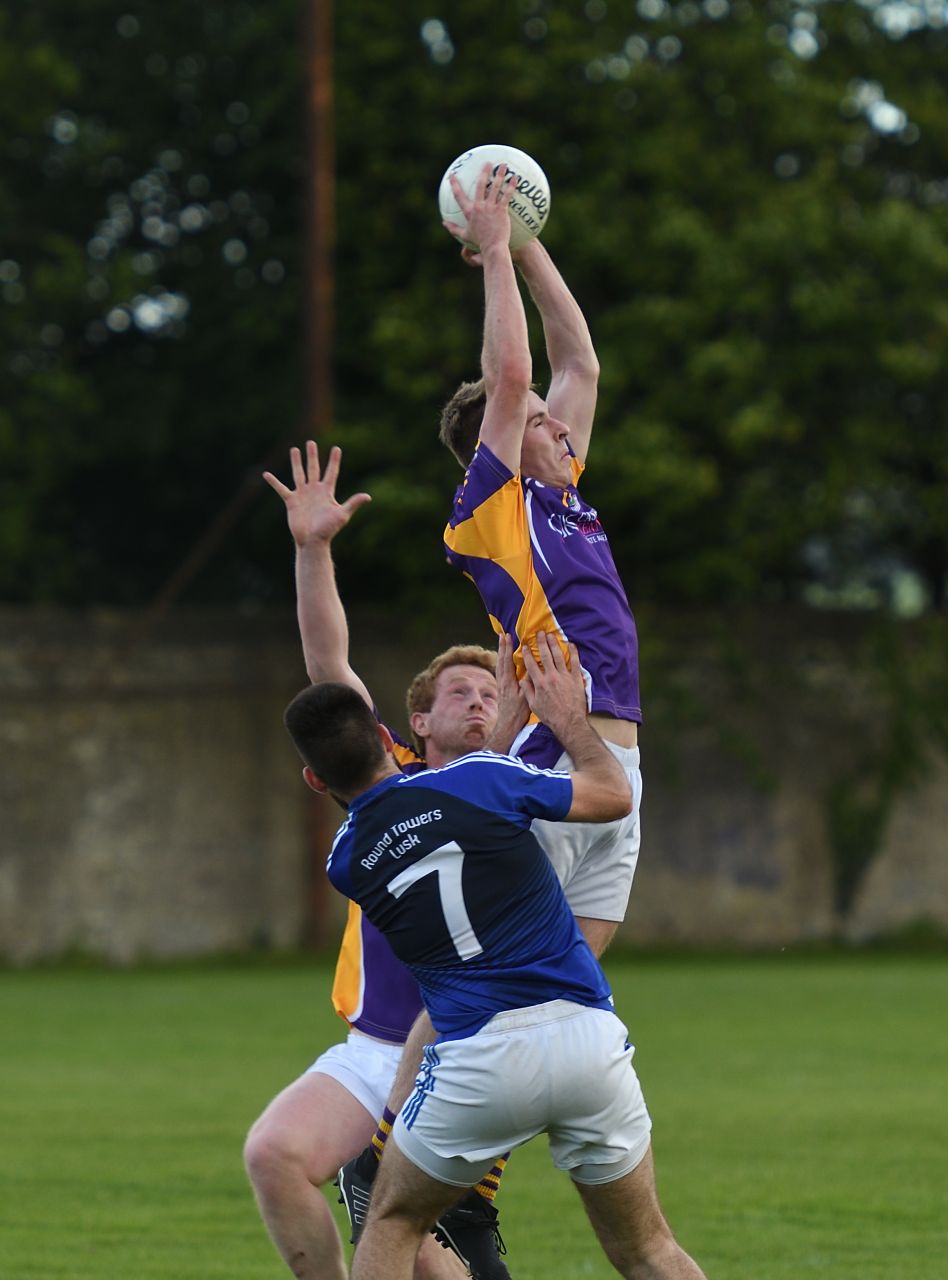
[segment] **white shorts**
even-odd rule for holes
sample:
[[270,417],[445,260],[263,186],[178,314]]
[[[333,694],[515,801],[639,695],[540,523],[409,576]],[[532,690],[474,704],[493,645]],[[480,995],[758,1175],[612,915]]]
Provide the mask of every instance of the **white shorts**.
[[651,1122],[631,1059],[634,1051],[628,1043],[626,1028],[614,1013],[558,1000],[498,1014],[475,1036],[428,1046],[416,1087],[397,1118],[392,1137],[409,1160],[437,1181],[464,1187],[471,1186],[490,1170],[498,1157],[546,1131],[554,1163],[581,1184],[609,1183],[638,1166],[649,1146]]
[[321,1073],[336,1079],[375,1119],[381,1116],[389,1096],[403,1050],[403,1045],[381,1042],[351,1030],[346,1040],[329,1048],[307,1069],[307,1073]]
[[[639,747],[628,748],[606,741],[606,746],[626,771],[632,791],[633,811],[626,817],[610,823],[578,823],[535,820],[530,827],[552,863],[574,916],[621,922],[625,916],[640,846],[640,808],[642,797],[642,782]],[[556,764],[555,769],[572,769],[572,760],[564,753]]]

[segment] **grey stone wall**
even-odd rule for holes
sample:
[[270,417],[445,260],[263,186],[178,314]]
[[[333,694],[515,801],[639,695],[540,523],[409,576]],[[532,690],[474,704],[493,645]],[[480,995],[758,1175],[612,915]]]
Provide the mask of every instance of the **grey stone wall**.
[[[175,616],[142,642],[134,642],[134,619],[118,614],[41,614],[0,609],[0,958],[20,965],[78,951],[123,963],[151,957],[180,957],[298,946],[308,933],[328,942],[339,932],[344,912],[319,869],[339,811],[307,793],[281,722],[282,706],[305,681],[292,614],[253,620],[232,616]],[[835,909],[826,791],[835,776],[855,769],[881,723],[875,693],[847,660],[859,630],[830,628],[819,636],[757,619],[751,651],[760,661],[731,672],[717,649],[701,648],[702,620],[647,625],[642,634],[670,636],[668,643],[643,645],[647,721],[641,737],[645,784],[642,852],[623,938],[632,942],[772,947],[841,935],[860,942],[925,920],[948,931],[948,762],[932,745],[930,766],[898,800],[879,835],[879,851],[844,918]],[[353,662],[372,689],[386,718],[403,729],[402,696],[408,680],[437,650],[460,639],[490,643],[481,617],[470,613],[392,648],[384,619],[354,622]]]
[[845,932],[854,942],[863,942],[892,931],[908,929],[922,921],[948,933],[948,760],[933,747],[931,753],[932,767],[923,779],[900,799],[883,833],[881,850],[863,881],[846,924]]
[[3,611],[0,625],[0,957],[22,963],[73,951],[120,961],[243,950],[254,945],[294,946],[303,928],[304,822],[299,768],[280,721],[282,706],[305,680],[290,618],[283,627],[251,627],[235,618],[175,627],[128,653],[129,619],[116,616],[33,616]]

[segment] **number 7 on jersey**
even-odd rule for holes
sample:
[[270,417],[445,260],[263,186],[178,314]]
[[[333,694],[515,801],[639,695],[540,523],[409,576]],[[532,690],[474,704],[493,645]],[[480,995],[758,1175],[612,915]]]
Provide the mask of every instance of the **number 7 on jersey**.
[[397,899],[412,885],[431,874],[437,874],[440,900],[446,926],[457,954],[464,961],[481,953],[483,949],[473,929],[463,896],[462,873],[465,853],[456,842],[449,842],[432,851],[401,872],[388,883],[388,890]]

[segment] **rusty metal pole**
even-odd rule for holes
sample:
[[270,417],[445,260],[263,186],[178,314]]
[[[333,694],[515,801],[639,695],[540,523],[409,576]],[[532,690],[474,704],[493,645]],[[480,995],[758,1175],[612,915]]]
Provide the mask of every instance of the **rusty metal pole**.
[[304,354],[305,422],[315,435],[323,435],[331,424],[333,408],[333,358],[335,203],[334,105],[333,84],[333,17],[331,0],[307,0],[306,25],[307,80],[306,127],[308,189],[305,249],[306,272],[304,329],[306,344]]
[[[333,68],[333,16],[331,0],[304,0],[304,47],[306,59],[306,101],[307,187],[306,198],[303,381],[304,430],[316,440],[326,439],[331,427],[333,412],[335,177]],[[330,891],[325,868],[332,837],[340,817],[338,809],[325,798],[307,793],[305,823],[306,840],[304,941],[314,949],[328,943]]]

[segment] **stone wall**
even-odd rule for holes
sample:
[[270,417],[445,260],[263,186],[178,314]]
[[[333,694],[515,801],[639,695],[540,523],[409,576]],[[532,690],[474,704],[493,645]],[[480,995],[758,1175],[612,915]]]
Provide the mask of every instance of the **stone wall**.
[[305,856],[300,775],[296,757],[280,723],[281,707],[305,680],[290,617],[282,627],[250,627],[235,618],[175,627],[143,646],[126,653],[128,618],[15,615],[0,614],[0,956],[21,963],[69,952],[90,953],[118,961],[246,950],[253,945],[294,946],[303,929]]
[[[175,616],[144,640],[135,641],[133,619],[117,614],[73,615],[4,610],[0,623],[0,958],[20,965],[75,952],[117,961],[295,947],[307,936],[329,942],[338,932],[344,912],[319,869],[338,810],[308,794],[280,720],[283,705],[305,681],[292,614],[253,620],[232,616]],[[858,624],[800,633],[780,622],[748,621],[758,662],[731,670],[718,644],[701,647],[702,621],[650,620],[648,633],[671,638],[643,645],[647,722],[643,732],[643,848],[623,939],[633,942],[773,947],[841,935],[861,941],[926,920],[948,931],[948,762],[932,747],[930,765],[898,800],[879,834],[879,852],[844,917],[835,908],[826,790],[836,776],[856,770],[881,721],[872,687],[855,676],[847,655],[858,640]],[[392,649],[383,623],[354,623],[353,663],[374,691],[384,715],[402,729],[402,693],[409,677],[438,649],[461,638],[489,642],[478,615],[464,615],[438,635],[427,633]]]

